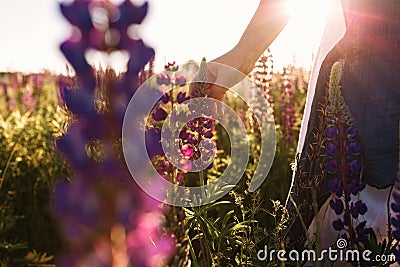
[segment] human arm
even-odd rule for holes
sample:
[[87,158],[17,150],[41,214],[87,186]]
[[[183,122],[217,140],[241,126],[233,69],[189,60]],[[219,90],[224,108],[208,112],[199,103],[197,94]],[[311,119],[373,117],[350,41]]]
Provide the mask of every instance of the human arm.
[[225,54],[211,61],[218,63],[227,65],[236,69],[247,75],[250,73],[254,65],[260,56],[271,44],[286,25],[289,19],[289,14],[287,6],[287,0],[261,0],[259,5],[255,13],[237,45],[231,50]]
[[[287,0],[261,0],[259,5],[255,13],[243,34],[240,40],[233,49],[221,56],[211,61],[212,62],[226,65],[239,71],[247,75],[252,71],[254,65],[262,53],[269,47],[285,26],[289,20],[289,14],[287,6]],[[215,84],[222,84],[228,86],[232,86],[238,82],[232,76],[227,73],[227,68],[217,64],[210,64],[209,72],[209,76],[216,78]],[[214,86],[210,96],[221,101],[225,93],[226,89],[218,86]]]

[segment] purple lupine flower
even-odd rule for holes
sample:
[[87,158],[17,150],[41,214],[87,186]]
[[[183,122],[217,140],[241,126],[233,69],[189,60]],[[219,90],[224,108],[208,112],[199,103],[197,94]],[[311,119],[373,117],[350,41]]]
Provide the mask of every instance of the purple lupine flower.
[[330,206],[340,218],[333,222],[333,227],[349,240],[351,244],[365,243],[369,237],[370,229],[365,228],[366,222],[360,220],[360,216],[364,215],[367,211],[367,206],[360,200],[354,203],[351,198],[351,194],[357,196],[365,187],[365,183],[361,181],[362,173],[362,168],[361,147],[358,140],[358,132],[354,124],[354,119],[342,96],[339,84],[340,78],[340,63],[335,63],[332,68],[328,91],[328,95],[324,113],[326,145],[325,144],[327,177],[332,178],[328,186],[330,191],[335,193],[336,198],[330,202]]
[[179,137],[181,138],[179,139],[187,140],[189,139],[191,135],[188,133],[187,129],[183,129],[180,133]]
[[333,159],[332,159],[328,161],[326,165],[326,169],[331,173],[335,173],[338,169],[340,166],[340,165],[337,160]]
[[205,137],[209,139],[210,139],[214,136],[213,135],[212,131],[208,131],[204,134],[204,138]]
[[133,24],[141,24],[147,13],[148,7],[148,3],[146,2],[140,7],[135,6],[130,0],[125,0],[122,4],[118,6],[119,13],[118,20],[114,22],[111,23],[111,27],[121,29],[126,29]]
[[184,86],[186,83],[186,77],[182,75],[179,75],[175,77],[175,85],[178,86]]
[[27,92],[26,91],[22,97],[22,102],[27,109],[33,111],[35,107],[35,99],[32,94],[32,92],[28,91]]
[[[398,214],[394,216],[393,215],[391,219],[391,223],[392,225],[394,230],[392,232],[393,236],[398,240],[400,240],[400,215]],[[393,206],[397,204],[395,201],[393,204],[392,202],[392,208],[393,210]]]
[[87,142],[84,138],[81,129],[82,125],[75,124],[70,127],[65,137],[56,141],[56,144],[59,151],[68,156],[67,160],[72,167],[77,168],[82,168],[89,165],[89,159],[85,149],[85,146]]
[[366,221],[364,221],[362,222],[356,226],[356,231],[358,238],[359,242],[360,242],[364,243],[368,241],[368,236],[371,231],[371,228],[366,228]]
[[82,116],[92,117],[96,116],[97,113],[94,104],[93,98],[93,94],[85,90],[68,90],[70,89],[63,91],[63,98],[69,110],[71,110],[74,114]]
[[282,132],[285,139],[288,144],[292,143],[293,130],[294,124],[294,111],[293,107],[294,105],[292,80],[290,79],[291,71],[289,68],[284,68],[281,80],[281,122]]
[[169,93],[165,93],[161,99],[161,101],[165,104],[166,104],[170,101],[171,97],[171,94]]
[[156,121],[162,121],[166,119],[168,115],[166,111],[162,108],[156,108],[152,115],[152,118]]
[[334,126],[327,128],[325,132],[325,136],[329,139],[333,139],[339,132],[338,128]]
[[179,92],[176,99],[178,103],[182,103],[190,99],[191,98],[187,97],[185,92]]
[[360,153],[361,151],[361,146],[356,142],[351,142],[350,145],[350,149],[352,153],[356,155]]
[[87,0],[82,0],[80,1],[75,1],[68,5],[60,3],[60,8],[62,13],[67,20],[73,25],[79,28],[83,36],[87,36],[94,27],[92,21],[89,9],[89,6],[91,1]]
[[350,140],[354,140],[357,136],[358,135],[358,131],[355,127],[351,126],[347,128],[346,133],[348,137]]
[[334,121],[330,118],[326,117],[325,120],[325,124],[328,126],[330,126],[334,124]]
[[190,158],[194,155],[194,151],[195,151],[193,147],[194,146],[191,146],[187,144],[186,144],[182,146],[181,149],[183,153],[183,155],[189,158]]
[[[390,221],[392,226],[392,234],[394,238],[398,241],[400,240],[400,156],[399,158],[399,163],[397,177],[396,181],[394,185],[392,193],[393,201],[390,206],[393,211]],[[400,246],[399,244],[392,248],[392,251],[396,257],[398,263],[400,263]],[[399,154],[400,152],[400,147],[399,149]]]
[[206,129],[210,129],[213,125],[213,121],[211,120],[206,120],[203,125]]
[[333,210],[334,208],[335,213],[338,215],[342,214],[342,213],[344,209],[344,205],[342,200],[338,198],[333,199],[335,200],[330,200],[330,206]]
[[336,219],[338,220],[334,220],[332,223],[333,227],[336,231],[340,231],[344,229],[344,224],[341,219]]
[[257,87],[261,89],[263,95],[267,100],[273,109],[274,102],[272,90],[273,86],[273,72],[274,64],[272,55],[268,49],[259,59],[256,63],[253,70],[253,80]]
[[333,157],[335,154],[337,149],[337,145],[339,145],[334,143],[329,143],[326,147],[326,152],[329,156]]
[[66,58],[70,63],[73,67],[78,75],[86,73],[91,73],[92,71],[91,67],[90,66],[85,57],[85,52],[86,48],[83,42],[75,42],[68,40],[61,44],[60,48]]
[[166,85],[166,86],[170,85],[171,81],[171,79],[169,75],[165,73],[161,73],[157,75],[156,80],[159,85]]
[[360,215],[364,215],[367,211],[367,207],[365,203],[364,203],[360,200],[356,202],[354,206],[357,208],[358,212]]
[[153,128],[146,131],[145,136],[146,145],[149,157],[149,158],[153,158],[157,155],[164,155],[164,152],[162,148],[161,139],[161,130],[157,128]]
[[349,189],[352,195],[353,194],[355,196],[365,188],[366,184],[358,179],[353,179],[349,185]]
[[343,185],[342,180],[338,179],[333,179],[329,182],[328,187],[331,192],[335,192],[337,197],[341,197],[343,193]]
[[360,173],[361,169],[362,169],[362,165],[361,162],[360,162],[356,159],[352,161],[351,161],[350,165],[351,169],[354,173]]
[[[105,254],[112,255],[110,235],[114,232],[127,234],[126,241],[128,264],[135,266],[154,266],[167,259],[172,252],[174,239],[166,233],[161,235],[161,222],[157,219],[162,211],[157,202],[143,192],[132,180],[126,168],[121,168],[120,156],[117,151],[113,151],[122,127],[122,116],[130,98],[136,89],[138,79],[137,74],[154,55],[154,50],[146,46],[143,41],[130,39],[126,31],[130,25],[141,23],[147,12],[147,4],[137,8],[128,0],[117,6],[108,1],[75,0],[71,5],[60,4],[61,11],[70,23],[79,29],[80,34],[73,34],[70,39],[61,44],[60,49],[74,69],[79,83],[77,90],[65,90],[61,92],[65,102],[75,117],[74,122],[64,137],[57,141],[57,146],[71,165],[75,176],[71,182],[61,184],[56,188],[55,209],[60,217],[64,231],[67,235],[70,249],[60,261],[60,266],[76,266],[81,265],[98,266],[110,266],[112,257],[98,257],[99,246]],[[113,84],[106,89],[110,91],[112,109],[106,114],[98,114],[94,107],[93,94],[97,83],[94,71],[85,58],[85,53],[90,47],[107,53],[120,49],[126,50],[130,56],[127,67],[127,71],[121,78],[108,81]],[[87,143],[97,139],[105,149],[106,158],[96,163],[86,152]],[[97,7],[105,11],[107,19],[101,22],[101,30],[94,27],[90,10]],[[162,155],[160,142],[151,143],[150,153]],[[148,139],[160,139],[159,132],[155,129],[147,135]],[[116,33],[112,40],[107,41],[106,35],[111,32]]]
[[[130,53],[131,57],[128,61],[127,70],[127,74],[125,75],[131,75],[136,76],[142,70],[144,65],[153,58],[155,53],[153,49],[146,46],[142,40],[133,40],[129,46],[127,50]],[[139,51],[137,50],[141,50],[141,54],[135,54],[135,51]]]

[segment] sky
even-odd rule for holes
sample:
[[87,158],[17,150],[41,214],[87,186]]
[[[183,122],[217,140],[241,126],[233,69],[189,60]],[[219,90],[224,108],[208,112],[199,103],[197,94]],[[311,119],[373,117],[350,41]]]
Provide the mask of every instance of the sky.
[[[198,61],[205,57],[210,60],[219,56],[232,49],[238,41],[258,6],[259,0],[149,0],[149,12],[142,25],[138,27],[138,34],[147,44],[156,50],[156,66],[159,70],[167,62],[175,61],[180,64],[192,59]],[[66,62],[59,50],[59,44],[69,36],[71,28],[60,14],[57,0],[12,0],[14,1],[0,1],[0,71],[12,71],[35,72],[47,69],[56,72],[64,72]],[[324,24],[326,4],[329,0],[293,0],[291,7],[293,11],[292,20],[271,46],[276,66],[280,67],[295,62],[299,65],[311,66],[313,52],[316,52]],[[125,63],[122,56],[114,55],[114,62],[112,66],[118,69],[123,67]],[[86,57],[96,65],[100,59],[99,53],[89,52]],[[135,0],[134,3],[143,3],[143,0]]]

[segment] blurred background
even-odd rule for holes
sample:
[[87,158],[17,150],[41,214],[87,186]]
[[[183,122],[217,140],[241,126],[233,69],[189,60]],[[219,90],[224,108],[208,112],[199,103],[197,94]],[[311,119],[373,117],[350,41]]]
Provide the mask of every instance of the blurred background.
[[[137,33],[145,42],[156,50],[156,58],[155,62],[156,70],[162,70],[166,62],[175,61],[180,64],[190,60],[201,61],[202,56],[210,60],[230,50],[236,44],[258,6],[259,0],[221,0],[217,1],[207,0],[201,1],[167,0],[149,0],[150,7],[148,15],[139,27]],[[70,27],[60,14],[57,0],[38,0],[33,2],[28,0],[17,0],[10,2],[1,1],[0,6],[0,16],[2,23],[0,30],[2,38],[0,45],[0,71],[11,71],[36,72],[46,69],[58,73],[65,72],[65,60],[58,48],[62,40],[69,35]],[[313,55],[316,51],[324,26],[328,0],[304,0],[300,1],[289,1],[292,12],[292,20],[271,47],[271,51],[274,56],[276,67],[280,68],[288,64],[310,67],[312,62]],[[105,63],[100,54],[92,53],[89,61],[96,63],[101,62]],[[123,69],[125,64],[124,59],[117,56],[118,60],[114,63],[116,69]],[[132,2],[139,4],[143,2],[137,0]]]

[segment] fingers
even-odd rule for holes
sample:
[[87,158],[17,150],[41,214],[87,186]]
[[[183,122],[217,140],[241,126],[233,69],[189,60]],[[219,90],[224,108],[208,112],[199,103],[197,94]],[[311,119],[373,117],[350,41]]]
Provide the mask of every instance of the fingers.
[[227,91],[227,89],[223,87],[216,84],[212,84],[210,88],[210,92],[208,96],[217,100],[221,101],[223,100],[225,95]]
[[217,101],[216,103],[215,101],[215,108],[213,112],[214,116],[218,119],[222,119],[224,116],[224,111],[223,106],[221,102]]
[[207,65],[206,75],[200,71],[195,76],[192,83],[189,86],[189,93],[191,98],[200,97],[207,97],[215,99],[215,105],[212,105],[210,108],[214,118],[222,118],[224,115],[223,105],[222,102],[228,89],[220,84],[223,84],[219,76],[219,71],[220,65],[213,63]]

